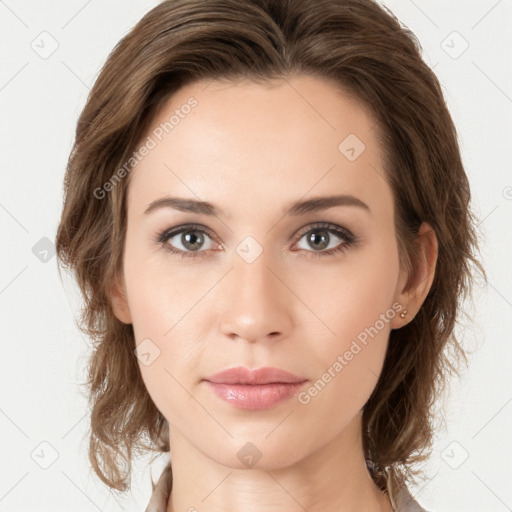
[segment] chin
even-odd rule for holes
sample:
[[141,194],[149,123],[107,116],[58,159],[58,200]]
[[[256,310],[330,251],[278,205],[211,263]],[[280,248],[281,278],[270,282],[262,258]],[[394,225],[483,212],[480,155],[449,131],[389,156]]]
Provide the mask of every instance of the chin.
[[[304,442],[296,444],[290,442],[289,431],[283,430],[280,435],[275,432],[271,433],[269,437],[265,437],[273,430],[269,428],[265,434],[251,434],[247,432],[243,435],[235,435],[232,431],[233,437],[221,442],[217,439],[213,439],[206,445],[208,449],[205,454],[222,465],[236,469],[249,469],[274,470],[281,469],[291,466],[308,455],[307,447]],[[215,450],[210,449],[214,446]]]

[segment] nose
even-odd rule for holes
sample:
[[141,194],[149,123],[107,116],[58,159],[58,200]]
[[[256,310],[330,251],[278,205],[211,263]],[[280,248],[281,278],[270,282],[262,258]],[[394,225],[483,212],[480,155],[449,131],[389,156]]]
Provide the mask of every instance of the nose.
[[290,335],[293,327],[293,310],[295,303],[293,294],[286,285],[287,277],[275,262],[271,263],[264,252],[251,262],[235,255],[233,267],[227,278],[222,290],[221,307],[221,330],[222,334],[234,340],[245,340],[252,343],[265,340],[277,341]]

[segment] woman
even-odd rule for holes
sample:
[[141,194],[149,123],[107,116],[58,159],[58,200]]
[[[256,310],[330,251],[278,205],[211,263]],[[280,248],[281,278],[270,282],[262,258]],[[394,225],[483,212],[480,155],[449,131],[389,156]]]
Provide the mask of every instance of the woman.
[[453,365],[453,355],[465,356],[453,333],[461,299],[470,290],[471,264],[486,274],[474,255],[478,247],[468,181],[461,161],[456,132],[436,77],[421,58],[418,41],[392,14],[371,0],[170,0],[152,9],[114,49],[97,79],[79,120],[65,180],[65,201],[56,242],[60,262],[74,271],[85,300],[83,328],[95,341],[87,382],[92,406],[89,458],[97,475],[112,489],[128,491],[132,458],[143,450],[166,454],[169,462],[153,491],[147,511],[209,510],[407,511],[424,510],[406,488],[423,474],[413,465],[426,459],[433,434],[432,405]]

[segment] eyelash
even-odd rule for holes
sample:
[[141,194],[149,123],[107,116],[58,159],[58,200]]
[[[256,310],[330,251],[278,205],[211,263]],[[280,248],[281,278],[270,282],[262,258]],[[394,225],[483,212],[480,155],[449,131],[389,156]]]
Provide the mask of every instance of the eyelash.
[[[314,258],[330,256],[335,254],[342,253],[351,247],[356,245],[359,240],[358,236],[352,233],[346,229],[331,223],[325,222],[321,222],[307,226],[307,230],[301,230],[295,243],[301,240],[308,233],[318,230],[325,230],[336,235],[344,240],[345,242],[327,251],[305,251],[312,254],[306,257]],[[168,229],[160,233],[155,237],[155,241],[163,246],[165,250],[179,257],[183,258],[192,257],[190,258],[202,257],[202,254],[208,251],[183,251],[172,247],[167,241],[175,236],[184,232],[194,232],[198,231],[207,235],[213,240],[215,238],[210,230],[204,226],[193,224],[181,226],[177,228]]]

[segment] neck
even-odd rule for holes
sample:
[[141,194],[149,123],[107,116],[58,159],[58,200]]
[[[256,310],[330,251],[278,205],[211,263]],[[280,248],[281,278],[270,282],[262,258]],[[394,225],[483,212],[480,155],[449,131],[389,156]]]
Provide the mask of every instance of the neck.
[[170,440],[173,480],[172,490],[166,512],[205,510],[209,512],[229,512],[233,510],[243,510],[249,512],[267,512],[272,509],[287,512],[353,512],[363,510],[370,512],[391,512],[392,508],[388,496],[379,489],[372,479],[364,459],[361,436],[361,418],[359,414],[342,432],[328,443],[319,447],[306,457],[286,466],[262,457],[254,467],[241,469],[222,464],[201,452],[178,430],[170,428]]

